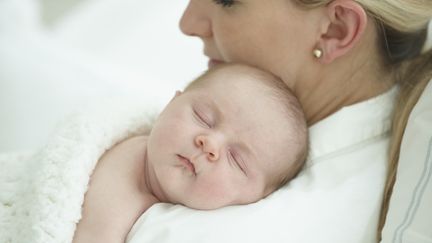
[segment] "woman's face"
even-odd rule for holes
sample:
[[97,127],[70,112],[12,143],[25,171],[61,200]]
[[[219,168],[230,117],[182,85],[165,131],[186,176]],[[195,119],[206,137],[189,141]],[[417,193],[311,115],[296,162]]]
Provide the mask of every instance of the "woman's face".
[[222,62],[242,62],[269,71],[282,78],[292,89],[294,84],[289,82],[296,80],[301,71],[305,69],[305,62],[311,58],[311,54],[316,39],[308,31],[314,22],[310,11],[303,11],[289,0],[191,0],[180,22],[180,28],[187,35],[200,37],[204,44],[204,53],[209,59],[209,66]]

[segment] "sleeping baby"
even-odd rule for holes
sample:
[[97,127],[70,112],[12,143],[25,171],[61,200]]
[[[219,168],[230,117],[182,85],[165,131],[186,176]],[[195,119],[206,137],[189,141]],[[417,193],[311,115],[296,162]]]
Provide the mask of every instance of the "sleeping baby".
[[297,174],[304,163],[307,152],[307,126],[299,103],[286,86],[278,79],[270,74],[254,68],[237,64],[229,64],[215,67],[194,81],[182,92],[177,92],[155,122],[149,135],[129,138],[115,145],[101,157],[91,177],[89,188],[85,196],[82,212],[82,217],[77,226],[73,242],[124,242],[129,231],[139,216],[155,203],[164,202],[179,204],[195,209],[208,210],[232,205],[253,203],[265,197],[283,185]]

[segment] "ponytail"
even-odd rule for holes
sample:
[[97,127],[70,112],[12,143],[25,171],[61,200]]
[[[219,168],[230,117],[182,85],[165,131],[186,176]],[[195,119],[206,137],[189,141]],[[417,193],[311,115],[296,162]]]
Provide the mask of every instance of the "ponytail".
[[430,50],[411,60],[403,62],[399,67],[399,71],[396,78],[400,87],[400,92],[398,100],[395,106],[394,117],[391,130],[391,136],[389,152],[389,160],[387,178],[381,210],[379,224],[378,235],[378,239],[381,240],[381,232],[386,221],[386,217],[389,207],[390,200],[395,182],[397,177],[397,170],[401,143],[410,113],[420,97],[423,91],[432,77],[432,48]]

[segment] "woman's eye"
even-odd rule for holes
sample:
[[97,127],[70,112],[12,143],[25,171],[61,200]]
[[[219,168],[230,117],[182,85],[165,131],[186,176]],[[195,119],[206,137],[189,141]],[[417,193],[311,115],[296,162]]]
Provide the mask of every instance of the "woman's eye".
[[222,5],[222,7],[231,7],[235,2],[235,0],[212,0],[217,4]]

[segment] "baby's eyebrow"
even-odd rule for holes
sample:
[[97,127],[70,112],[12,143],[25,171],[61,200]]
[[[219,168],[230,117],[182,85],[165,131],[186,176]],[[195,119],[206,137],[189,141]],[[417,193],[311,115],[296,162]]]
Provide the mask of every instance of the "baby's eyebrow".
[[196,99],[195,102],[200,104],[210,109],[211,109],[211,111],[215,113],[215,115],[214,113],[216,119],[219,119],[223,117],[222,114],[223,114],[221,110],[217,104],[214,100],[214,99],[208,96],[201,96]]
[[206,104],[210,107],[214,108],[214,110],[216,114],[216,115],[219,119],[222,115],[223,114],[221,110],[214,100],[210,98],[208,101],[210,103]]

